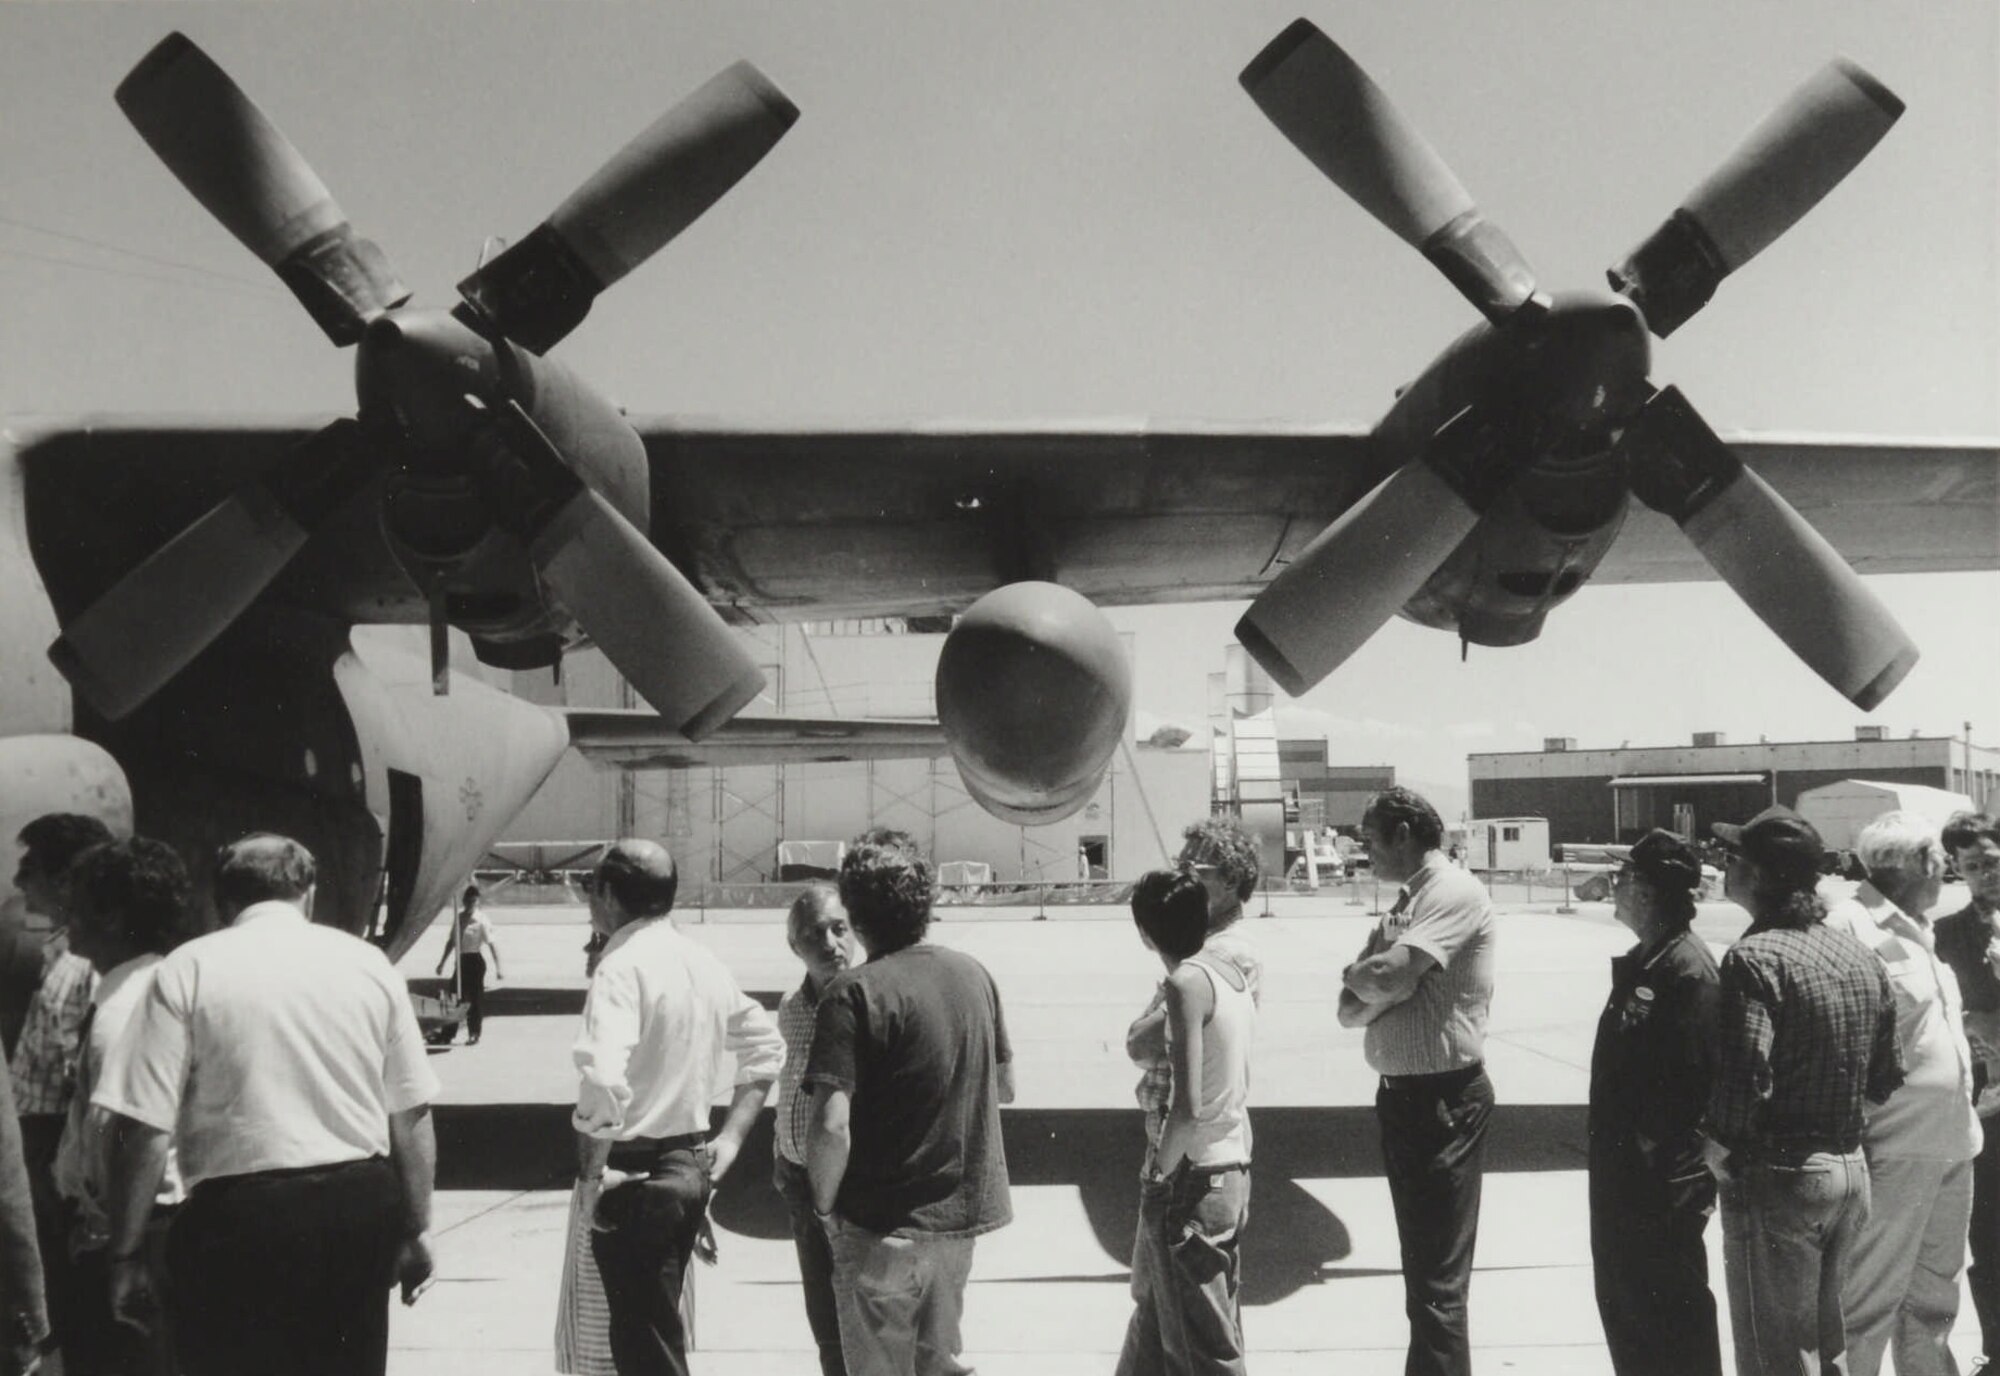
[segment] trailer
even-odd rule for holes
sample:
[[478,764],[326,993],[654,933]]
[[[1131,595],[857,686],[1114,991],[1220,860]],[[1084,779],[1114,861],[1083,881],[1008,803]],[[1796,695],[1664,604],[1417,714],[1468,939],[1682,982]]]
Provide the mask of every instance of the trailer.
[[1504,817],[1488,819],[1475,819],[1447,825],[1445,842],[1448,855],[1456,847],[1458,862],[1471,870],[1541,872],[1550,869],[1550,831],[1547,819],[1540,817]]

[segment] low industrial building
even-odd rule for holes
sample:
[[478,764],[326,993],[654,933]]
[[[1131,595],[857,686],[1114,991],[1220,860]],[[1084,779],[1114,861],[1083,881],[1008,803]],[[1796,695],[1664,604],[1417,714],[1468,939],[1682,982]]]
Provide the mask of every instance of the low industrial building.
[[2000,802],[2000,751],[1951,736],[1890,737],[1883,726],[1860,726],[1851,740],[1730,744],[1719,733],[1697,733],[1689,745],[1580,750],[1572,738],[1549,738],[1541,751],[1477,753],[1468,757],[1471,810],[1474,817],[1542,817],[1548,819],[1551,844],[1629,842],[1656,825],[1690,836],[1706,836],[1711,822],[1742,820],[1775,803],[1794,807],[1805,791],[1847,779],[1913,784],[1965,795],[1988,810]]

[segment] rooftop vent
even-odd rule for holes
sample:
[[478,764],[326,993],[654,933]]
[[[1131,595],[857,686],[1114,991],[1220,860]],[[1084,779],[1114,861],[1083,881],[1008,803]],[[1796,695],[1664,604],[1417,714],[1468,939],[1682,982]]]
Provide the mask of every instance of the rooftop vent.
[[1889,739],[1889,732],[1887,726],[1877,725],[1859,725],[1854,728],[1854,740],[1859,741],[1883,741]]
[[1553,753],[1574,751],[1576,747],[1576,739],[1567,737],[1552,737],[1544,739],[1543,748],[1545,752]]
[[1721,732],[1697,732],[1692,735],[1693,746],[1697,748],[1714,748],[1726,745],[1726,735]]

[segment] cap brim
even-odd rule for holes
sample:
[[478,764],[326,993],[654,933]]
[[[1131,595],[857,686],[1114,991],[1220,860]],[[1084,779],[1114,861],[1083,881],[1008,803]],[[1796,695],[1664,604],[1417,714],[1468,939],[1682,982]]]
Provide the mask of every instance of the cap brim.
[[1723,844],[1733,850],[1740,849],[1744,827],[1740,824],[1718,823],[1711,824],[1711,831]]

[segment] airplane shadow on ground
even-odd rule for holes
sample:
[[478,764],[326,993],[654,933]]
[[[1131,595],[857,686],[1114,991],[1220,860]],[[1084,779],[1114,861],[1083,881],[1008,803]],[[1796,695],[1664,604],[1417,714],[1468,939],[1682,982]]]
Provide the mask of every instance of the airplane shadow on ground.
[[[1253,1111],[1256,1140],[1250,1223],[1243,1242],[1243,1301],[1252,1305],[1270,1304],[1325,1279],[1324,1268],[1350,1257],[1353,1244],[1343,1221],[1296,1182],[1303,1179],[1372,1177],[1381,1175],[1378,1131],[1372,1107],[1266,1108]],[[1020,1186],[1074,1186],[1108,1268],[1097,1269],[1081,1259],[1043,1280],[1095,1280],[1123,1284],[1137,1222],[1138,1166],[1144,1144],[1137,1109],[1029,1109],[1002,1110],[1010,1180]],[[434,1110],[439,1138],[437,1188],[451,1190],[567,1189],[575,1170],[574,1138],[566,1104],[443,1105]],[[1582,1105],[1502,1105],[1495,1109],[1485,1158],[1488,1172],[1579,1170],[1585,1166],[1585,1111]],[[724,1230],[761,1239],[789,1239],[787,1211],[771,1186],[772,1114],[765,1112],[717,1194],[712,1215]]]

